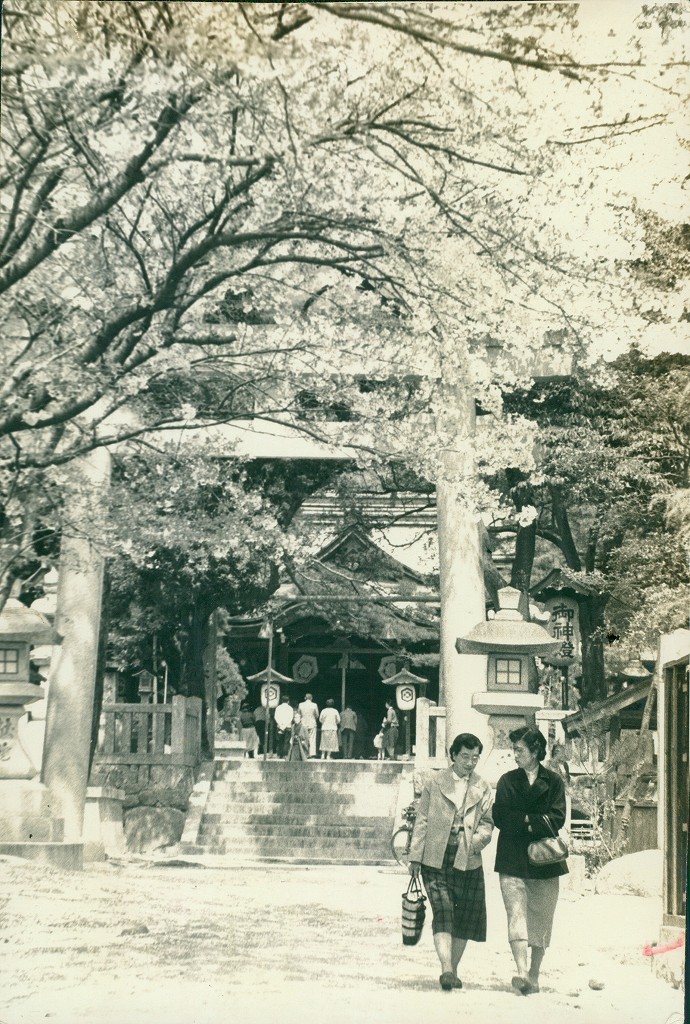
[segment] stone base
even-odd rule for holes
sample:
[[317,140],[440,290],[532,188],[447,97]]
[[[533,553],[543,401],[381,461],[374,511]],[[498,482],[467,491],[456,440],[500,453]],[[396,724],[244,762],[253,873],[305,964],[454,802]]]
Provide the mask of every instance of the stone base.
[[16,843],[0,843],[0,855],[18,857],[33,861],[66,871],[79,871],[83,869],[83,845],[79,843],[37,842],[18,842]]
[[100,787],[91,787],[87,789],[83,832],[84,862],[102,861],[110,857],[121,857],[127,853],[123,825],[123,802],[125,798],[125,792],[119,789]]
[[666,925],[661,927],[656,949],[662,950],[666,947],[673,946],[682,940],[683,944],[674,949],[656,953],[652,958],[655,975],[670,983],[676,988],[682,988],[685,980],[685,930],[680,927]]
[[63,835],[63,820],[51,817],[49,793],[44,785],[35,780],[0,780],[0,837],[6,842],[30,843],[35,842],[61,842]]

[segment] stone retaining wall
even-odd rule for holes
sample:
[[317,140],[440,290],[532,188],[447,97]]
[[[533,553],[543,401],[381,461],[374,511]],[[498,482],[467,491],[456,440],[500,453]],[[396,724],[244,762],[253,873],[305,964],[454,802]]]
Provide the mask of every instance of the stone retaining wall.
[[181,838],[190,796],[195,782],[195,771],[190,767],[174,765],[111,765],[100,763],[94,765],[89,785],[122,790],[125,794],[123,805],[123,824],[128,851],[134,853],[148,853],[177,844]]

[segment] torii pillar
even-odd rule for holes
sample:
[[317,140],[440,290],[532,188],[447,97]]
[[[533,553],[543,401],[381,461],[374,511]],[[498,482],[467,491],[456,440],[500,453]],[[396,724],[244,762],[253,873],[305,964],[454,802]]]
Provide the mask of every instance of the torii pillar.
[[467,386],[445,387],[448,405],[439,424],[439,435],[444,446],[441,452],[437,488],[437,513],[440,577],[441,622],[440,633],[440,705],[446,707],[446,734],[448,745],[459,732],[474,732],[486,747],[490,739],[487,717],[473,709],[472,695],[487,688],[487,659],[483,656],[457,654],[455,643],[457,638],[485,619],[485,593],[483,557],[479,519],[474,504],[473,483],[476,479],[474,440],[476,425],[475,398]]
[[82,838],[88,774],[95,684],[99,642],[105,561],[103,538],[99,537],[104,519],[103,512],[107,502],[110,480],[110,454],[106,448],[98,448],[70,465],[65,497],[66,505],[65,527],[62,533],[55,628],[64,639],[51,666],[42,773],[42,781],[49,790],[53,815],[64,819],[64,842],[79,843]]

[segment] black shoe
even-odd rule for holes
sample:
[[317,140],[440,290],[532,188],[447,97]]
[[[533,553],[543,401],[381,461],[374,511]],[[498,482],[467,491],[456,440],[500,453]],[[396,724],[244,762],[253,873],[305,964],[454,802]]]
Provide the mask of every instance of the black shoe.
[[454,981],[457,980],[454,975],[450,972],[443,972],[440,977],[439,980],[441,988],[445,991],[450,991],[454,986]]
[[457,989],[462,989],[462,982],[460,978],[456,976],[453,976],[452,984],[452,988]]

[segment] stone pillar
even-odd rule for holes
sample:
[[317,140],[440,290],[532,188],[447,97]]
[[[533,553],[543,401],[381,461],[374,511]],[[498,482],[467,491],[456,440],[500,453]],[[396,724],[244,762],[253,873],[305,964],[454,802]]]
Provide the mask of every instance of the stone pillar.
[[457,654],[456,640],[485,618],[484,572],[478,516],[474,508],[472,489],[475,473],[472,449],[475,427],[475,404],[473,395],[460,387],[446,389],[448,400],[453,406],[442,418],[440,435],[446,447],[442,452],[437,488],[437,510],[440,575],[441,620],[440,639],[440,689],[439,704],[446,707],[446,734],[449,742],[460,732],[473,732],[486,744],[489,732],[487,718],[472,708],[472,695],[487,688],[487,657]]
[[57,607],[55,627],[63,639],[51,671],[42,778],[50,793],[55,814],[64,820],[64,837],[66,842],[75,843],[81,841],[88,779],[90,744],[105,562],[103,536],[99,536],[110,479],[110,454],[101,447],[71,465],[65,492],[67,511],[61,545]]

